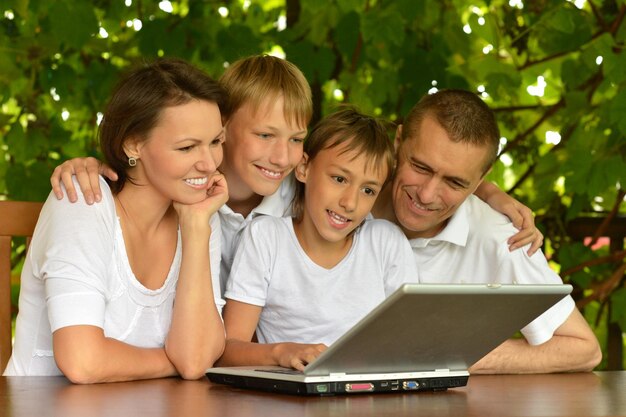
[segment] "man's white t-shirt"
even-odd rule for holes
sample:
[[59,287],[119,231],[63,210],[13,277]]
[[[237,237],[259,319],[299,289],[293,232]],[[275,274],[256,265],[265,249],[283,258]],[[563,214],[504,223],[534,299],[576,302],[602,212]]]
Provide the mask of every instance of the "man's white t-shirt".
[[[4,375],[61,375],[53,357],[52,332],[65,326],[88,325],[103,328],[105,336],[136,346],[146,348],[163,347],[170,326],[182,254],[180,230],[175,255],[163,286],[155,290],[147,289],[135,278],[129,263],[112,193],[105,181],[101,177],[102,202],[88,206],[79,191],[79,201],[73,204],[66,198],[58,200],[51,193],[41,212],[23,268],[15,340],[12,354]],[[220,233],[219,215],[211,218],[210,256],[215,301],[219,311],[224,304],[219,287]]]
[[269,196],[265,196],[260,204],[256,207],[244,218],[242,214],[234,212],[230,207],[224,205],[219,209],[219,214],[221,222],[222,238],[221,240],[222,244],[220,278],[221,276],[221,288],[225,289],[237,248],[244,228],[255,218],[262,215],[277,217],[287,216],[291,215],[291,206],[295,191],[295,176],[292,174],[283,180],[277,191]]
[[352,246],[346,256],[334,268],[326,269],[313,262],[300,246],[290,217],[279,218],[264,216],[253,220],[245,230],[233,264],[230,278],[227,284],[225,298],[263,307],[257,329],[258,342],[265,343],[290,342],[331,344],[406,281],[413,281],[416,275],[411,249],[405,236],[397,226],[385,220],[366,220],[354,233]]
[[[562,284],[562,280],[549,266],[543,253],[539,251],[529,257],[527,253],[528,247],[509,251],[507,241],[517,231],[508,218],[494,210],[476,196],[470,195],[450,219],[444,230],[434,237],[410,239],[410,243],[413,249],[420,283],[490,283],[513,284]],[[569,316],[575,307],[573,299],[568,296],[520,331],[530,344],[537,345],[549,340],[555,331]]]

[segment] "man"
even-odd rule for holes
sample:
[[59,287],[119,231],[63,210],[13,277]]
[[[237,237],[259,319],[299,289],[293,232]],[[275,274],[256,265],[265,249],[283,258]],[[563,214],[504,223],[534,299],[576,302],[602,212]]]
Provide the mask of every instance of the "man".
[[[398,164],[393,182],[387,186],[373,211],[374,216],[388,219],[397,223],[410,241],[419,270],[419,281],[423,283],[562,283],[561,279],[549,267],[543,253],[539,251],[530,256],[523,250],[510,251],[506,242],[515,230],[509,220],[472,195],[496,159],[500,135],[494,115],[485,103],[475,94],[460,90],[442,90],[432,95],[426,96],[414,107],[396,133]],[[521,331],[526,339],[510,339],[472,366],[471,373],[538,373],[591,370],[601,361],[601,353],[597,339],[569,296]]]

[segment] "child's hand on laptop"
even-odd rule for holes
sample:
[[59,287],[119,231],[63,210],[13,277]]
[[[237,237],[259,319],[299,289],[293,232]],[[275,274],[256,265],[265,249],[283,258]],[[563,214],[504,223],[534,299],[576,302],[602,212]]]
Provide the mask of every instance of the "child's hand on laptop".
[[276,345],[274,353],[276,360],[280,366],[292,368],[302,371],[306,365],[316,359],[323,351],[327,349],[327,346],[323,344],[310,344],[288,343],[280,343]]

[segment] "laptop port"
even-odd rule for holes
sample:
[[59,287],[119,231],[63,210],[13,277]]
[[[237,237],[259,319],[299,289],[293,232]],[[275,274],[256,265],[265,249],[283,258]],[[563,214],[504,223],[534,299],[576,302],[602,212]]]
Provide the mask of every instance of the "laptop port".
[[391,381],[391,390],[394,391],[398,390],[399,388],[399,381],[395,380],[397,381]]
[[315,387],[316,392],[319,393],[327,393],[329,390],[328,384],[317,384]]
[[346,392],[370,392],[374,390],[374,385],[371,383],[347,383],[346,385],[345,383],[345,388]]
[[403,381],[403,389],[406,390],[415,390],[419,388],[419,383],[415,381]]

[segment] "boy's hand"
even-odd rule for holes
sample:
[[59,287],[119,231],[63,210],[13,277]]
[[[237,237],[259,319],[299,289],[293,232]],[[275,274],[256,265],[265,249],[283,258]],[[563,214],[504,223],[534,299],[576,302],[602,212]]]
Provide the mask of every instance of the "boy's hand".
[[279,365],[283,367],[293,368],[302,371],[306,365],[316,359],[321,353],[327,349],[327,346],[323,344],[310,344],[288,343],[281,343],[276,345],[276,358]]
[[488,204],[495,210],[509,217],[513,224],[519,231],[508,240],[509,250],[512,251],[531,243],[528,253],[529,256],[533,255],[543,244],[543,234],[536,227],[534,223],[534,218],[532,210],[498,188],[496,185],[489,182],[483,181],[475,193],[480,198]]
[[528,256],[532,256],[536,251],[540,249],[543,243],[544,237],[540,230],[535,227],[532,211],[527,207],[518,202],[519,207],[513,207],[514,212],[509,213],[505,212],[504,214],[511,218],[513,225],[520,230],[519,232],[508,239],[509,250],[512,251],[531,243],[531,245],[527,252]]
[[63,192],[61,187],[61,183],[65,186],[69,200],[73,203],[77,201],[77,194],[71,177],[75,174],[81,190],[87,203],[92,205],[95,201],[99,202],[102,198],[99,182],[99,174],[103,175],[113,181],[117,181],[117,175],[111,168],[91,156],[86,158],[75,158],[64,162],[55,168],[50,180],[54,194],[59,200],[63,198]]

